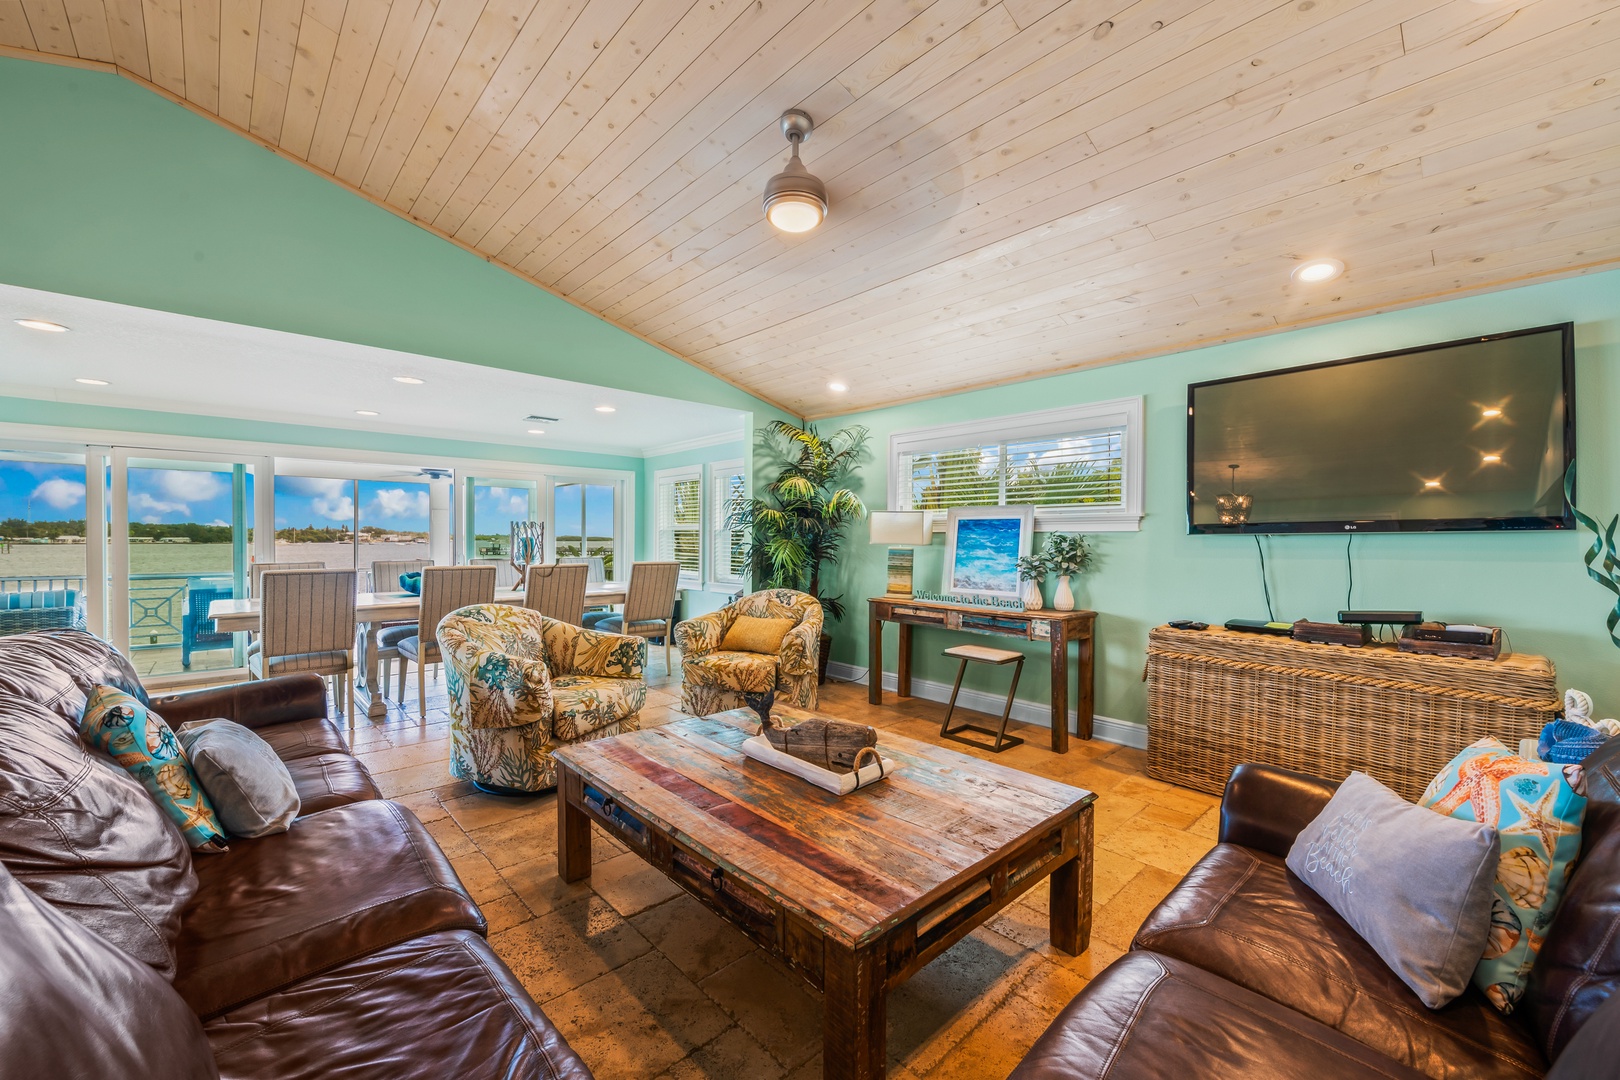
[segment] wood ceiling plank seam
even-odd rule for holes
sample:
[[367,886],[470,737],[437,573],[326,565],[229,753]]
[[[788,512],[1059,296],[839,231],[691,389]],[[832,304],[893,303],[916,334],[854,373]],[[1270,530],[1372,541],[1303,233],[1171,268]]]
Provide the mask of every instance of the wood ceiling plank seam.
[[833,77],[857,100],[878,87],[892,81],[908,67],[929,57],[938,57],[938,45],[954,37],[974,34],[974,27],[979,27],[979,33],[996,33],[1004,40],[1018,36],[1022,30],[1003,3],[984,0],[939,0],[896,31],[876,43],[865,53],[846,64]]
[[35,52],[39,51],[25,12],[21,0],[0,0],[0,45]]
[[[755,82],[742,76],[763,68],[769,47],[810,8],[805,0],[794,0],[764,8],[751,4],[648,105],[610,146],[589,156],[570,181],[523,231],[537,242],[516,266],[541,280],[554,280],[555,272],[547,269],[554,256],[577,241],[585,230],[618,213],[639,187],[626,176],[658,176],[680,160],[688,146],[708,142],[719,127],[754,103],[743,88]],[[735,67],[728,56],[743,58]],[[814,41],[801,44],[807,52]]]
[[[674,245],[666,240],[670,228],[690,231],[689,214],[712,199],[703,193],[724,190],[743,177],[757,174],[784,151],[772,121],[783,103],[792,103],[825,120],[855,100],[832,78],[850,51],[865,52],[894,29],[910,20],[909,9],[898,4],[872,4],[837,21],[838,0],[818,0],[754,57],[780,73],[759,92],[739,91],[746,102],[723,127],[717,128],[655,177],[627,176],[628,198],[614,198],[611,213],[599,211],[599,222],[574,247],[602,265],[617,264],[629,257],[601,249],[606,245],[651,245],[659,259]],[[927,3],[912,0],[911,9],[926,10]]]
[[1517,15],[1518,5],[1507,9],[1477,3],[1470,7],[1464,4],[1450,4],[1415,14],[1402,22],[1403,40],[1408,52],[1432,45],[1463,32],[1498,27]]
[[540,5],[534,0],[491,0],[428,114],[415,144],[410,147],[388,192],[387,199],[416,215],[415,204],[432,171],[442,160],[475,107],[490,88]]
[[261,17],[256,49],[252,105],[249,130],[256,136],[272,144],[279,144],[302,16],[302,0],[261,0]]
[[22,0],[22,10],[38,51],[63,56],[78,56],[68,13],[63,0]]
[[[1187,153],[1190,148],[1201,144],[1206,147],[1208,155],[1203,165],[1185,171],[1192,176],[1199,168],[1208,169],[1211,162],[1227,168],[1230,160],[1244,156],[1251,160],[1258,159],[1262,164],[1266,161],[1265,150],[1279,139],[1292,134],[1297,142],[1308,144],[1311,151],[1341,157],[1356,145],[1353,139],[1340,138],[1360,134],[1361,121],[1347,122],[1342,114],[1350,110],[1334,108],[1339,103],[1331,101],[1324,103],[1328,116],[1315,120],[1298,119],[1306,126],[1289,129],[1289,133],[1253,143],[1234,153],[1230,149],[1230,143],[1219,145],[1210,141],[1225,137],[1219,132],[1214,132],[1192,144],[1183,144],[1165,152],[1177,155]],[[792,283],[791,295],[801,303],[814,295],[810,285],[825,285],[826,278],[808,282],[800,278]],[[1341,141],[1324,140],[1320,125],[1336,116],[1340,125],[1347,125],[1344,131],[1334,134],[1334,138]],[[718,313],[710,306],[708,323],[712,328],[730,324],[733,312]],[[1125,198],[1129,193],[1132,186],[1115,183],[1114,187],[1097,193],[1106,198]],[[847,261],[839,267],[837,279],[851,289],[860,287],[857,279],[851,278]],[[658,326],[645,320],[631,320],[660,340],[670,340]],[[783,313],[773,300],[767,298],[756,302],[757,309],[773,309],[773,318],[781,318]],[[974,215],[982,219],[990,216],[994,209],[988,203],[975,207]],[[1092,183],[1096,185],[1130,171],[1129,167],[1094,179]],[[1093,164],[1120,155],[1120,147],[1091,159]],[[1487,84],[1499,81],[1499,73],[1486,73],[1481,76]],[[1402,101],[1397,92],[1381,96],[1378,100],[1393,99],[1398,103]],[[1490,57],[1481,57],[1464,67],[1482,65]],[[1166,175],[1154,183],[1167,183],[1175,178]],[[1422,90],[1426,88],[1408,86],[1407,91]],[[1365,102],[1354,108],[1361,108],[1370,103]],[[1155,160],[1163,154],[1148,159]],[[1063,196],[1056,196],[1060,203]]]
[[[700,63],[711,48],[733,30],[757,22],[763,9],[751,0],[712,0],[707,4],[695,4],[633,71],[535,177],[514,204],[511,213],[523,223],[502,254],[503,260],[527,275],[521,254],[539,244],[560,221],[571,202],[553,210],[559,196],[571,190],[598,159],[611,158],[614,151],[633,154],[655,142],[668,121],[659,120],[661,114],[677,108],[676,123],[693,105],[698,91],[687,89],[695,67],[702,67],[704,80],[719,80],[726,74],[721,65]],[[689,27],[693,13],[705,13]]]
[[[352,118],[342,136],[333,173],[346,183],[356,188],[382,134],[387,108],[397,96],[402,78],[400,71],[408,69],[436,14],[436,0],[419,0],[413,8],[408,0],[392,0],[378,45],[367,66],[366,76]],[[329,142],[318,147],[312,143],[312,154],[331,155],[333,148]],[[317,141],[321,135],[321,126],[317,124]]]
[[1559,103],[1548,102],[1548,114],[1543,119],[1523,121],[1506,130],[1497,130],[1481,138],[1449,146],[1423,155],[1424,175],[1436,175],[1497,159],[1502,155],[1537,146],[1549,139],[1580,132],[1607,122],[1604,116],[1615,113],[1615,106],[1606,100],[1613,97],[1620,82],[1620,62],[1595,78],[1587,79],[1567,93],[1558,96],[1564,100]]
[[114,63],[115,59],[107,13],[102,0],[65,0],[64,7],[67,13],[76,55],[82,58]]
[[293,66],[290,74],[288,96],[279,143],[293,155],[307,159],[315,127],[322,107],[342,29],[347,17],[347,0],[305,0]]
[[[1452,176],[1422,179],[1420,170],[1408,169],[1426,196],[1416,203],[1412,192],[1394,192],[1375,175],[1305,192],[1233,226],[1221,221],[1196,232],[1180,234],[1169,261],[1197,265],[1234,244],[1231,234],[1239,234],[1238,247],[1261,242],[1279,249],[1288,246],[1281,240],[1311,234],[1313,214],[1327,222],[1356,220],[1358,231],[1373,211],[1361,209],[1363,188],[1374,201],[1395,197],[1404,212],[1436,213],[1457,201],[1459,178]],[[893,297],[877,296],[884,314],[853,322],[843,317],[854,311],[821,309],[784,321],[767,333],[735,343],[748,351],[750,367],[768,363],[790,354],[810,361],[836,340],[880,329],[889,336],[908,325],[906,317],[924,314],[942,292],[964,293],[966,283],[948,279],[906,304]],[[1561,156],[1602,143],[1586,133],[1580,132],[1496,160],[1494,176],[1464,189],[1471,200],[1485,200],[1506,192],[1524,191],[1593,174],[1603,163],[1603,149],[1569,161],[1545,160],[1549,154]],[[1060,251],[1054,257],[1017,268],[1003,268],[996,279],[1004,291],[1066,270],[1071,261]],[[1158,274],[1165,269],[1146,256],[1132,265],[1139,274]],[[1331,250],[1334,243],[1297,243],[1292,250]],[[991,301],[995,294],[979,293],[952,306]],[[1401,164],[1416,166],[1419,160],[1415,157]]]
[[219,112],[221,0],[180,0],[182,45],[185,69],[185,86],[187,97],[204,110]]
[[329,174],[335,168],[369,74],[387,28],[392,6],[386,0],[349,0],[345,7],[335,47],[307,148],[301,156]]
[[144,79],[150,79],[150,65],[145,33],[144,14],[140,0],[103,0],[116,65]]
[[578,75],[571,61],[584,56],[595,56],[619,33],[635,11],[638,0],[591,0],[488,142],[433,221],[435,225],[470,244],[480,230],[467,228],[468,219],[483,206],[506,171],[542,130],[575,84]]
[[491,7],[491,0],[441,4],[431,27],[413,58],[399,94],[387,116],[381,139],[367,166],[360,187],[383,202],[410,149],[418,140],[432,106],[444,89],[477,26]]
[[650,65],[662,71],[670,39],[685,40],[689,20],[701,26],[704,12],[731,8],[725,0],[681,0],[672,4],[643,5],[637,9],[576,80],[540,132],[509,165],[487,197],[460,232],[462,236],[476,234],[475,246],[495,258],[533,217],[534,208],[545,198],[541,178],[556,159],[644,66]]
[[[1185,27],[1180,19],[1167,25],[1147,16],[1162,13],[1162,5],[1138,4],[1119,16],[1114,29],[1106,39],[1098,62],[1110,65],[1110,78],[1123,82],[1156,68],[1152,61],[1177,48],[1188,34],[1195,41],[1201,36],[1217,36],[1229,22],[1246,20],[1275,7],[1275,0],[1257,0],[1245,6],[1220,5],[1220,13],[1209,15],[1209,4],[1193,6],[1184,18],[1190,20]],[[1092,64],[1072,74],[1060,86],[1082,87],[1094,79],[1098,64]],[[705,271],[724,261],[723,257],[700,257],[696,260]],[[653,312],[625,310],[625,317],[640,320],[651,316]],[[1095,95],[1096,87],[1090,86],[1077,105]],[[1089,48],[1097,39],[1087,36],[1081,43]],[[972,79],[975,72],[959,73],[958,78]],[[701,285],[695,285],[689,291],[701,293]],[[1015,38],[1007,48],[1016,48],[1019,40]],[[1061,18],[1066,13],[1060,12],[1052,18]],[[661,303],[653,310],[663,310]]]
[[219,117],[245,132],[251,125],[253,85],[257,59],[258,32],[262,14],[260,0],[221,0],[219,20]]
[[152,82],[183,98],[185,93],[183,34],[179,0],[142,0],[143,19]]

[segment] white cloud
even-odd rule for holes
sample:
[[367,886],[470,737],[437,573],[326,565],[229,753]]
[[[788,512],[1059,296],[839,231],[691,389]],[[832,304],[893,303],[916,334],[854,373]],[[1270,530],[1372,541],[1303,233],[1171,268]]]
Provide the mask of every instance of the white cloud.
[[422,491],[407,491],[396,487],[396,489],[379,489],[374,494],[370,511],[381,517],[394,518],[423,518],[429,514],[429,498],[427,493]]
[[130,493],[128,501],[130,514],[143,514],[142,520],[148,523],[158,523],[161,519],[161,515],[175,513],[189,516],[191,512],[189,505],[183,502],[159,500],[144,492]]
[[65,510],[79,507],[84,503],[86,490],[84,483],[60,478],[53,478],[43,482],[32,492],[32,497],[57,510]]
[[216,518],[209,524],[218,527],[231,527],[232,523],[231,522]]
[[330,520],[352,521],[354,508],[352,497],[345,495],[337,498],[318,497],[313,499],[311,503],[312,511],[319,517]]
[[494,513],[507,515],[518,518],[525,518],[529,511],[529,501],[527,492],[523,490],[498,487],[478,489],[477,497],[484,500]]
[[277,489],[293,495],[334,499],[351,492],[351,481],[346,480],[305,477],[277,476],[276,481]]
[[153,479],[160,491],[171,499],[182,502],[205,501],[226,494],[230,488],[217,473],[183,470],[160,470],[153,473]]

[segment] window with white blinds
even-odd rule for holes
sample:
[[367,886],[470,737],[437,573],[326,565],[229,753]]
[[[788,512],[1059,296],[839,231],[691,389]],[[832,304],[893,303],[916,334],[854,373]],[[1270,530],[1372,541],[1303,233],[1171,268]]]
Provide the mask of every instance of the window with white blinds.
[[1139,528],[1141,513],[1142,399],[1136,398],[897,433],[891,437],[890,508],[942,511],[934,519],[942,526],[951,507],[1031,504],[1036,508],[1037,527],[1043,530],[1085,528],[1102,530]]
[[682,583],[692,587],[700,584],[702,573],[703,518],[702,509],[702,476],[700,467],[659,471],[655,476],[658,554],[660,559],[680,562]]
[[746,533],[732,529],[727,524],[735,512],[741,508],[747,493],[742,461],[725,461],[710,464],[711,561],[710,578],[714,583],[730,586],[742,585],[746,573]]

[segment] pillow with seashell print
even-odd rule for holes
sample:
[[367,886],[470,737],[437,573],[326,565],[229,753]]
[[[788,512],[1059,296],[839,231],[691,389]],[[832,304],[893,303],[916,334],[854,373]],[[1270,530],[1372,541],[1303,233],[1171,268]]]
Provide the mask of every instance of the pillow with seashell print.
[[1496,826],[1502,851],[1493,890],[1491,927],[1485,951],[1472,979],[1499,1011],[1510,1014],[1524,992],[1526,982],[1556,914],[1570,872],[1579,854],[1586,800],[1570,787],[1560,766],[1520,756],[1492,737],[1468,746],[1432,780],[1419,804],[1452,817]]

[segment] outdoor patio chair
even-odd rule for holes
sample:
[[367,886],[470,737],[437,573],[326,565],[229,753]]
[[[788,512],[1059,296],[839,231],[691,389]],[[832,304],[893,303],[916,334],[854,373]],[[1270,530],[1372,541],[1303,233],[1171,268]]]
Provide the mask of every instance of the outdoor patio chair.
[[188,588],[181,630],[182,668],[190,669],[192,654],[196,652],[231,648],[234,643],[234,633],[220,631],[208,614],[210,604],[215,600],[234,598],[234,588],[229,586],[222,587],[193,585]]

